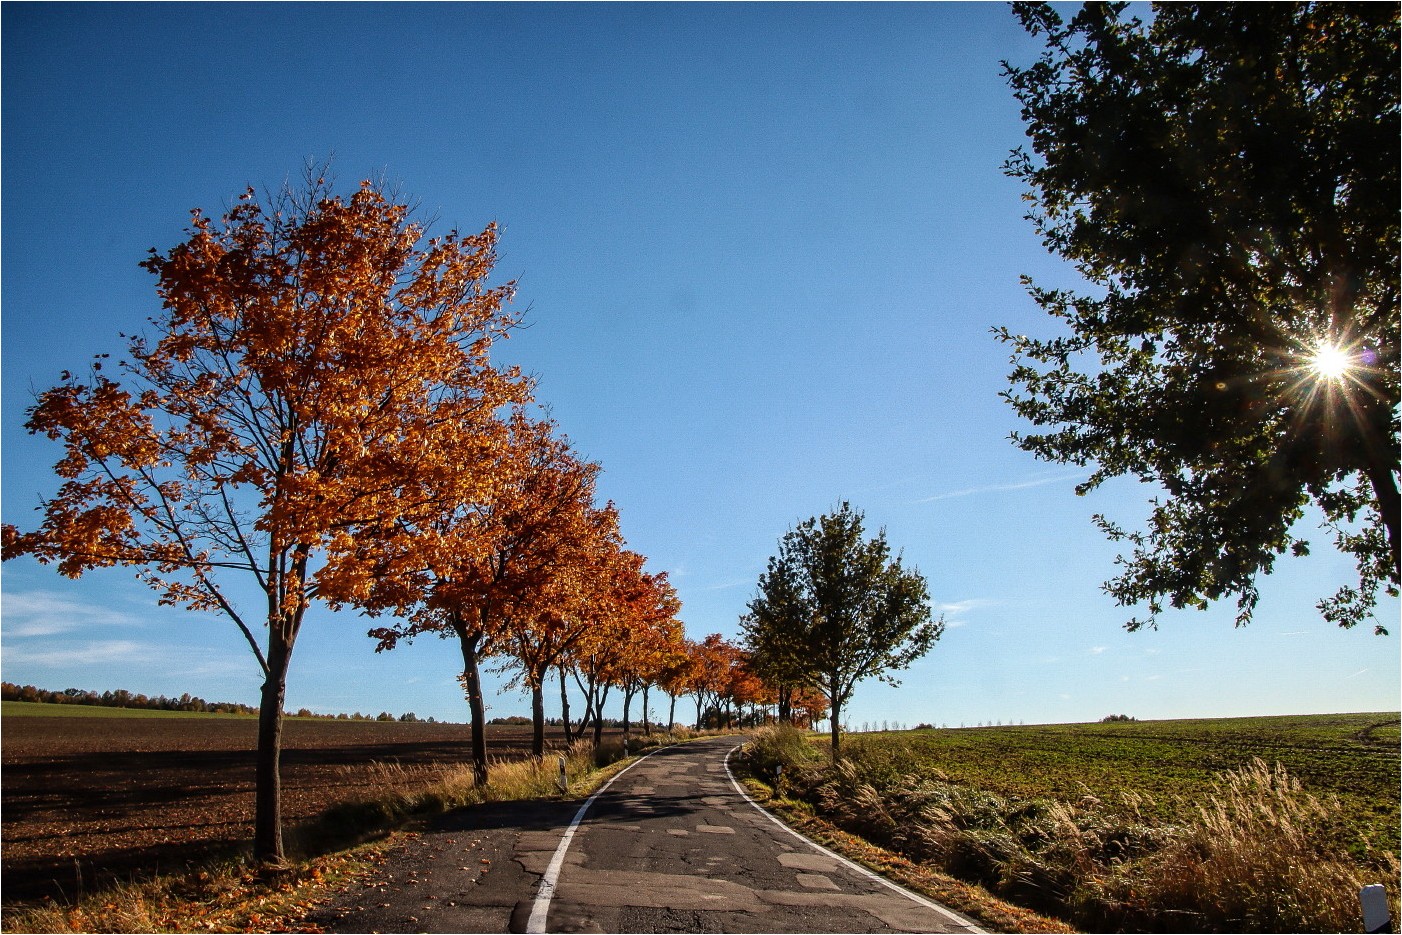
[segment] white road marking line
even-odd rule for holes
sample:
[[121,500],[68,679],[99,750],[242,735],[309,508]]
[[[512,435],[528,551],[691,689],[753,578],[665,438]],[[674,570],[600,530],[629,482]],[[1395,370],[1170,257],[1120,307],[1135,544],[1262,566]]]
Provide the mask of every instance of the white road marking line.
[[575,833],[589,807],[619,778],[644,760],[665,747],[659,747],[640,758],[609,779],[604,785],[585,801],[576,813],[556,849],[539,886],[526,927],[527,935],[541,935],[546,932],[546,923],[550,904],[557,885],[564,858]]
[[758,811],[776,825],[817,851],[840,862],[855,871],[881,884],[919,904],[943,916],[973,935],[988,935],[984,931],[966,919],[943,906],[929,900],[809,839],[766,810],[748,794],[735,778],[729,767],[730,756],[744,744],[738,744],[726,753],[724,761],[726,775],[737,792]]

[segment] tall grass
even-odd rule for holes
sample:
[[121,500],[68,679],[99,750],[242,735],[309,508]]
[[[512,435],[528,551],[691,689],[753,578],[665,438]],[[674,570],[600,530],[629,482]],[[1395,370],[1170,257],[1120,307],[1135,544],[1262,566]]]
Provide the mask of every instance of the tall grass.
[[1170,826],[1149,818],[1153,803],[1131,792],[1110,803],[1087,794],[1074,801],[1008,797],[950,782],[935,770],[925,775],[902,773],[882,751],[854,745],[835,767],[804,753],[803,734],[780,730],[759,732],[749,755],[753,775],[770,782],[781,765],[784,789],[844,829],[1008,898],[1090,930],[1207,931],[1356,931],[1361,926],[1358,892],[1363,883],[1385,882],[1396,913],[1398,862],[1396,855],[1376,855],[1365,868],[1344,851],[1330,831],[1340,819],[1339,803],[1310,796],[1281,766],[1271,767],[1258,759],[1219,778],[1212,792],[1194,807],[1177,810],[1188,818]]
[[[1337,804],[1320,800],[1308,793],[1280,766],[1271,767],[1257,757],[1251,764],[1222,776],[1213,795],[1200,807],[1197,819],[1113,886],[1132,901],[1139,892],[1151,897],[1145,912],[1164,921],[1193,915],[1246,930],[1286,932],[1347,931],[1360,926],[1358,892],[1366,882],[1357,863],[1328,843],[1329,836],[1321,832],[1338,813]],[[1392,898],[1396,898],[1397,861],[1394,854],[1389,874]]]

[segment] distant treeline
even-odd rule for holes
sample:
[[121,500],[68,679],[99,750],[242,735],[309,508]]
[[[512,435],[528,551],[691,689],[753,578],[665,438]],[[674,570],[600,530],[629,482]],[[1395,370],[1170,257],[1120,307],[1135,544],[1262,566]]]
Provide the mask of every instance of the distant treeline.
[[[497,717],[488,721],[488,725],[501,726],[529,726],[533,723],[531,718],[517,715],[502,717]],[[610,729],[622,728],[623,724],[622,719],[612,718],[603,718],[603,728]],[[546,718],[545,722],[548,726],[559,727],[563,724],[563,718]]]
[[[153,697],[123,689],[105,691],[101,693],[74,688],[55,691],[0,681],[0,700],[137,709],[256,715],[259,710],[254,706],[232,702],[210,702],[186,692],[177,698],[160,695]],[[317,714],[304,707],[295,713],[294,717],[339,720],[416,722],[420,720],[412,711],[397,717],[386,711],[377,715],[353,714]],[[435,724],[435,718],[429,717],[426,722]]]
[[56,691],[38,688],[34,686],[2,682],[0,686],[0,700],[107,707],[199,712],[243,714],[257,714],[257,707],[232,702],[209,702],[186,693],[174,699],[163,695],[153,697],[121,689],[98,692],[72,688]]

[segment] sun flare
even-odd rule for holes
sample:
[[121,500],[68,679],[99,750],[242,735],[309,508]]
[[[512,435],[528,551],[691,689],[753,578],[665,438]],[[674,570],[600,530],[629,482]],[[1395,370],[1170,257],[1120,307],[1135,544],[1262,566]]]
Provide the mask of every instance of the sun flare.
[[1340,379],[1350,370],[1354,363],[1352,355],[1340,347],[1330,344],[1321,344],[1315,350],[1310,359],[1310,366],[1316,373],[1325,378],[1332,379]]

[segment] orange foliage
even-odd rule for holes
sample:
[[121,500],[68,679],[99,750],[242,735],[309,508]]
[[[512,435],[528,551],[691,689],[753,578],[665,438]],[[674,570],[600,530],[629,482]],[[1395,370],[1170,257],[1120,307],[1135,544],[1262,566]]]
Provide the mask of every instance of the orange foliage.
[[[498,410],[528,398],[529,384],[516,371],[493,368],[487,352],[516,322],[506,306],[514,287],[486,285],[495,256],[497,229],[432,238],[369,182],[343,200],[318,178],[299,194],[288,190],[267,210],[250,189],[217,225],[196,210],[185,241],[146,260],[164,304],[153,341],[132,336],[118,379],[107,377],[98,358],[85,381],[65,373],[61,384],[40,394],[26,427],[64,444],[56,471],[64,481],[33,532],[4,529],[4,556],[30,554],[72,577],[102,566],[130,565],[161,594],[161,602],[224,612],[238,625],[267,676],[260,741],[258,856],[278,859],[276,770],[277,728],[287,664],[307,606],[345,571],[344,559],[397,518],[412,519],[435,510],[443,490],[469,483],[489,486]],[[253,579],[266,597],[265,607],[249,617],[227,595],[224,576],[231,571]],[[266,652],[254,631],[267,624]]]

